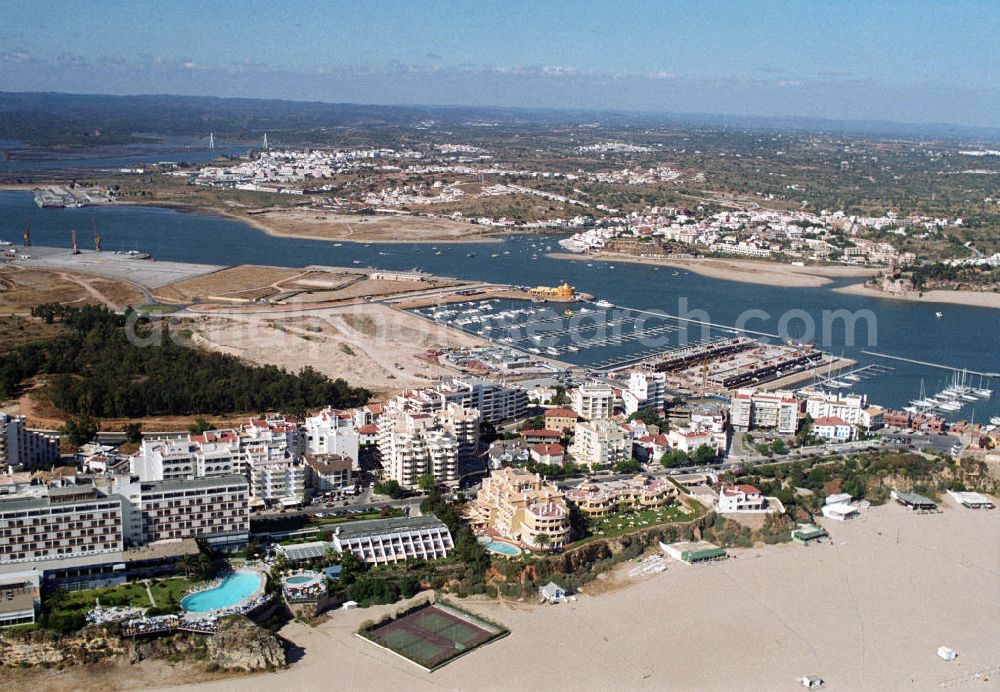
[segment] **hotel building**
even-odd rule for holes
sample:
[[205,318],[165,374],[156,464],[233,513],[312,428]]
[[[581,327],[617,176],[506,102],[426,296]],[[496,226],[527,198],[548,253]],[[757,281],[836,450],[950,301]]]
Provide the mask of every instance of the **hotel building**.
[[414,487],[419,476],[431,473],[438,482],[457,484],[460,474],[460,465],[475,460],[478,449],[480,417],[475,409],[464,409],[455,404],[449,404],[444,410],[434,413],[410,413],[396,399],[378,420],[378,450],[386,477],[395,480],[405,487]]
[[800,403],[791,392],[786,391],[764,392],[751,389],[741,389],[732,395],[730,407],[731,424],[734,430],[743,432],[758,429],[771,430],[781,435],[794,435],[797,429]]
[[59,444],[58,437],[27,429],[25,416],[13,416],[0,412],[0,467],[14,466],[12,467],[36,468],[53,464],[59,459]]
[[610,420],[597,419],[576,423],[574,440],[569,450],[578,464],[588,465],[592,468],[607,467],[632,458],[632,434]]
[[667,478],[655,478],[638,475],[628,480],[603,483],[586,482],[566,492],[566,500],[577,508],[589,518],[598,519],[605,517],[613,511],[625,509],[651,509],[661,507],[669,503],[677,494],[676,488]]
[[350,551],[366,564],[373,565],[391,564],[412,559],[429,560],[447,557],[454,546],[449,528],[434,515],[380,519],[345,523],[336,527],[331,541],[338,552]]
[[614,390],[609,384],[601,382],[590,382],[570,391],[571,406],[574,412],[581,417],[588,420],[611,418],[614,402]]
[[499,536],[533,549],[561,548],[568,542],[570,529],[568,507],[563,493],[554,485],[543,480],[539,475],[511,467],[493,471],[484,481],[475,501],[470,507],[468,517],[473,530],[478,534]]

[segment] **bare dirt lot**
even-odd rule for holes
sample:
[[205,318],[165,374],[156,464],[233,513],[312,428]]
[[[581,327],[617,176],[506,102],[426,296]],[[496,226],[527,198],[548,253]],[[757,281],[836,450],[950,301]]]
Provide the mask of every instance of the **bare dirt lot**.
[[141,292],[126,283],[108,278],[91,276],[67,271],[34,269],[10,264],[0,264],[0,312],[26,312],[36,305],[47,303],[81,304],[102,304],[114,309],[119,309],[129,305],[140,305],[143,301]]
[[427,355],[427,351],[436,347],[457,347],[481,344],[476,338],[424,321],[412,315],[377,304],[359,304],[337,308],[261,313],[235,311],[194,318],[185,326],[191,329],[195,344],[240,357],[254,363],[271,364],[294,371],[309,366],[332,377],[342,377],[352,385],[363,386],[380,393],[393,393],[404,389],[429,385],[443,375],[456,374]]
[[156,290],[154,294],[156,298],[164,301],[188,303],[224,298],[243,301],[250,301],[280,292],[282,283],[308,273],[300,269],[247,265],[240,265],[174,283]]
[[312,209],[274,209],[252,214],[228,210],[221,213],[248,223],[271,235],[326,240],[335,240],[357,242],[402,242],[419,243],[442,242],[485,242],[490,240],[487,228],[441,218],[429,218],[404,215],[396,216],[370,215],[346,215]]

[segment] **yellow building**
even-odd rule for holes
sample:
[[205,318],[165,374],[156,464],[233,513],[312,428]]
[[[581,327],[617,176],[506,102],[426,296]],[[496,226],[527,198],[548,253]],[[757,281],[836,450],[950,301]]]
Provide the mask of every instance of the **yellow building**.
[[467,517],[474,532],[478,534],[504,538],[533,549],[551,549],[564,547],[570,538],[569,512],[563,493],[554,485],[545,481],[538,475],[516,468],[508,467],[494,471],[485,479],[475,501],[470,507]]
[[532,297],[545,300],[570,301],[574,299],[576,292],[574,287],[565,282],[558,287],[538,286],[529,291]]
[[662,507],[670,502],[678,494],[674,485],[664,478],[655,478],[638,475],[631,479],[602,483],[585,482],[567,492],[566,499],[588,517],[594,519],[603,518],[613,511],[623,509],[650,509]]

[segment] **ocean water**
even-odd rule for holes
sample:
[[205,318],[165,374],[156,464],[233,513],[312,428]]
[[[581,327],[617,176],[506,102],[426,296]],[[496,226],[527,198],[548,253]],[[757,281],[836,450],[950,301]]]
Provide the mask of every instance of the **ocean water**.
[[[567,281],[578,289],[621,306],[694,317],[731,326],[743,317],[747,329],[813,341],[834,354],[894,367],[887,375],[857,383],[853,390],[869,394],[873,402],[898,408],[918,396],[922,380],[929,395],[949,384],[951,373],[942,369],[881,359],[860,353],[864,349],[960,368],[990,372],[1000,372],[1000,310],[943,304],[926,304],[836,293],[832,288],[858,281],[844,278],[822,288],[791,288],[718,280],[671,268],[577,259],[569,261],[548,258],[545,253],[559,251],[558,234],[513,236],[500,241],[469,244],[360,244],[272,237],[240,222],[214,216],[150,207],[122,206],[75,209],[38,209],[27,192],[0,191],[0,239],[19,244],[24,229],[30,226],[33,244],[69,248],[71,229],[77,229],[84,247],[96,222],[105,250],[142,250],[161,260],[218,264],[262,264],[283,266],[332,265],[408,270],[415,268],[446,276],[530,286]],[[984,420],[1000,414],[1000,391],[990,400],[967,405],[956,417]],[[840,309],[861,317],[852,342],[842,320],[833,319],[824,330],[824,317]],[[643,349],[636,341],[600,350],[600,360]],[[703,337],[700,327],[688,326],[687,337],[692,340]],[[675,333],[666,345],[674,345],[681,334]],[[985,385],[1000,389],[1000,379]],[[814,324],[815,333],[809,333],[806,322]],[[561,358],[577,362],[571,355]]]

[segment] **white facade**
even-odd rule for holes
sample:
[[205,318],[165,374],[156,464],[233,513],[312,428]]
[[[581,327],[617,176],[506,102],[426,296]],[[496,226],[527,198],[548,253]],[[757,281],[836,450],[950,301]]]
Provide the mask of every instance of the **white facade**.
[[336,528],[333,537],[334,548],[339,552],[350,551],[364,563],[377,565],[394,563],[414,559],[434,559],[446,557],[453,546],[452,537],[446,525],[431,515],[422,517],[354,522]]
[[304,423],[305,443],[305,453],[310,454],[326,454],[343,456],[352,459],[355,470],[360,470],[358,464],[360,437],[353,416],[347,413],[343,413],[327,408],[322,411],[316,416],[306,418]]
[[660,412],[664,408],[666,391],[666,373],[648,373],[637,371],[631,373],[625,389],[621,392],[626,415],[631,415],[641,409],[650,408]]
[[59,446],[58,437],[27,429],[25,416],[12,416],[0,411],[0,467],[12,466],[16,467],[35,468],[50,465],[59,459]]
[[767,501],[759,489],[750,485],[739,485],[725,487],[721,489],[718,500],[718,508],[720,513],[735,513],[739,512],[756,513],[769,511]]
[[444,410],[436,413],[412,413],[407,411],[402,403],[396,403],[380,417],[378,424],[378,449],[385,475],[406,487],[415,487],[419,475],[432,474],[437,481],[451,484],[458,483],[460,463],[474,460],[477,453],[480,421],[478,411],[451,404]]
[[608,384],[599,382],[585,383],[570,392],[571,408],[581,417],[589,420],[606,419],[611,417],[613,411],[614,397],[614,389]]
[[865,395],[855,394],[844,394],[834,393],[826,394],[819,392],[809,394],[805,402],[805,412],[815,419],[828,418],[838,418],[850,425],[865,425],[865,418],[864,414],[867,404]]
[[613,422],[604,418],[576,423],[574,440],[570,450],[576,463],[597,467],[608,467],[620,461],[626,461],[632,457],[632,435]]
[[757,429],[772,430],[782,435],[791,435],[796,432],[798,424],[799,403],[793,393],[785,391],[765,392],[749,389],[741,389],[732,395],[730,407],[731,425],[737,431],[747,431]]
[[267,503],[279,501],[288,498],[302,499],[305,495],[306,475],[307,471],[305,465],[300,459],[291,457],[273,457],[254,460],[249,467],[250,491],[252,496]]

